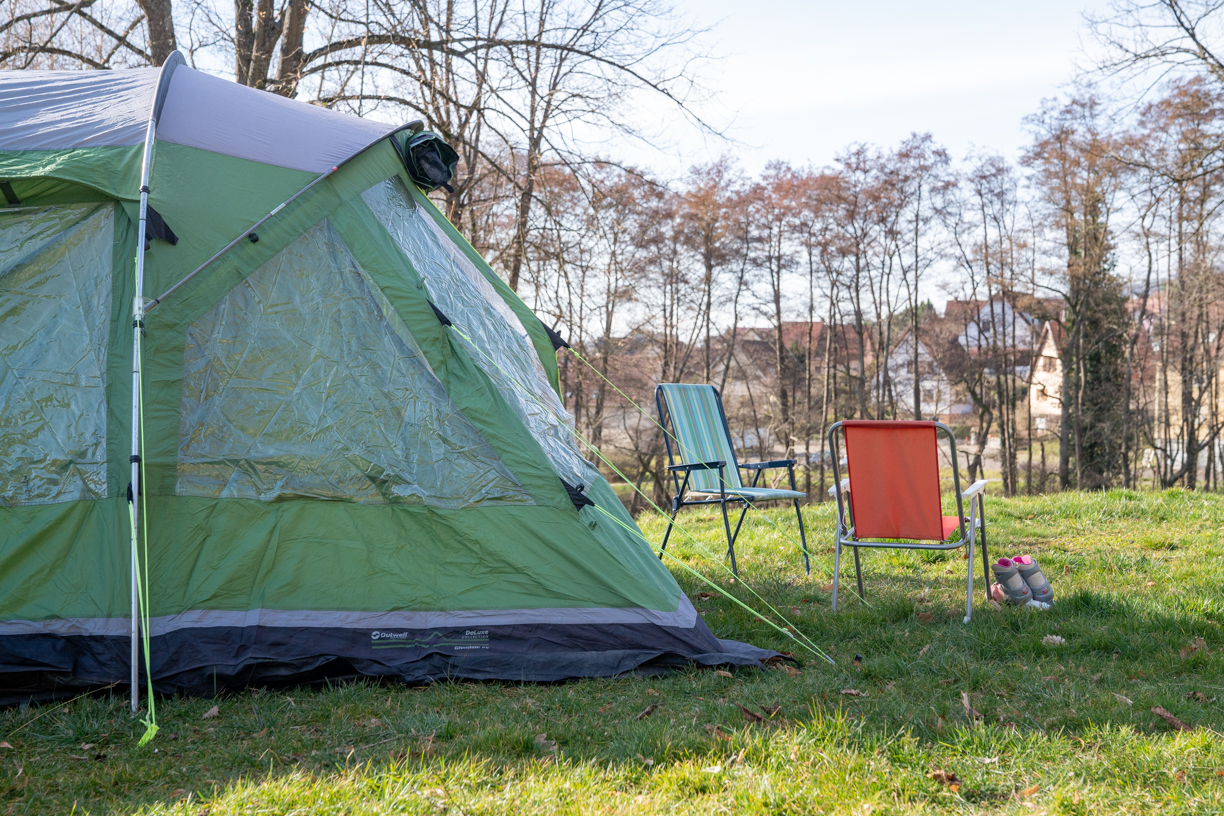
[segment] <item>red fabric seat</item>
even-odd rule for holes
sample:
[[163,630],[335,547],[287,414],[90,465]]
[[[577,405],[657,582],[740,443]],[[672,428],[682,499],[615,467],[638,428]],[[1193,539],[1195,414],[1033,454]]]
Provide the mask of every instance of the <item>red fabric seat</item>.
[[943,540],[947,540],[951,537],[952,533],[959,528],[959,519],[956,517],[942,516],[943,534]]
[[956,518],[942,516],[936,426],[933,422],[848,420],[843,422],[848,470],[851,484],[850,500],[856,539],[892,539],[944,541],[959,524]]

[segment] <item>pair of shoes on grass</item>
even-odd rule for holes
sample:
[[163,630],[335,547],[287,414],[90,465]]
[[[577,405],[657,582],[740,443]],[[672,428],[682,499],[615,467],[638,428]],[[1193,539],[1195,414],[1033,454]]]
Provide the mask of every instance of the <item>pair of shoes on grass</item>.
[[1049,609],[1054,597],[1052,588],[1032,556],[1022,555],[1012,558],[1001,558],[991,566],[997,582],[991,586],[991,595],[997,602],[1015,605],[1023,605],[1041,609]]

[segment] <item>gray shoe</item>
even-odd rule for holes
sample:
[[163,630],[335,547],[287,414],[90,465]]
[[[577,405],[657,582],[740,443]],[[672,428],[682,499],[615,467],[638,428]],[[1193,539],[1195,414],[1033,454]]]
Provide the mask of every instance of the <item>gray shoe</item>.
[[1000,558],[997,562],[991,565],[995,577],[1007,598],[1009,604],[1022,605],[1033,599],[1033,595],[1025,579],[1020,575],[1017,563],[1008,558]]
[[1032,594],[1032,598],[1039,602],[1048,604],[1053,602],[1054,596],[1052,588],[1032,556],[1022,555],[1012,559],[1020,575],[1027,584]]

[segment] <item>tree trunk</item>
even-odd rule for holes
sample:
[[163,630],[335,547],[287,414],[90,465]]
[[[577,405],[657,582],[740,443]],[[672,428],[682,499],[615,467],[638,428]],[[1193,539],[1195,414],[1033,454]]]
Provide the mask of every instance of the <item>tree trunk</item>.
[[172,13],[172,0],[136,0],[146,18],[149,46],[153,66],[161,66],[176,48],[176,36]]
[[309,10],[307,0],[290,0],[286,13],[287,18],[285,23],[276,85],[274,89],[277,94],[287,97],[292,97],[296,94],[297,86],[301,78],[305,26]]

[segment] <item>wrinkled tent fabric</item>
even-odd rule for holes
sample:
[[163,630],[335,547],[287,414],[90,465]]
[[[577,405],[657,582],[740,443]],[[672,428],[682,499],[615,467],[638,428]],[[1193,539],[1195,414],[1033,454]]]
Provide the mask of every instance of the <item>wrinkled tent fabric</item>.
[[[145,253],[146,297],[162,293],[320,174],[339,168],[259,228],[259,242],[243,241],[146,315],[142,357],[152,679],[157,690],[205,693],[231,685],[361,674],[421,683],[447,677],[543,680],[610,675],[679,662],[754,664],[774,653],[715,637],[634,527],[610,487],[576,446],[558,389],[556,357],[544,326],[408,179],[388,127],[235,85],[178,64],[169,74],[152,160],[149,201],[180,240],[152,241]],[[128,507],[133,279],[142,138],[159,89],[157,70],[105,72],[0,72],[0,174],[22,203],[0,209],[0,698],[13,701],[128,680],[130,562]],[[564,484],[582,484],[594,505],[575,509]]]

